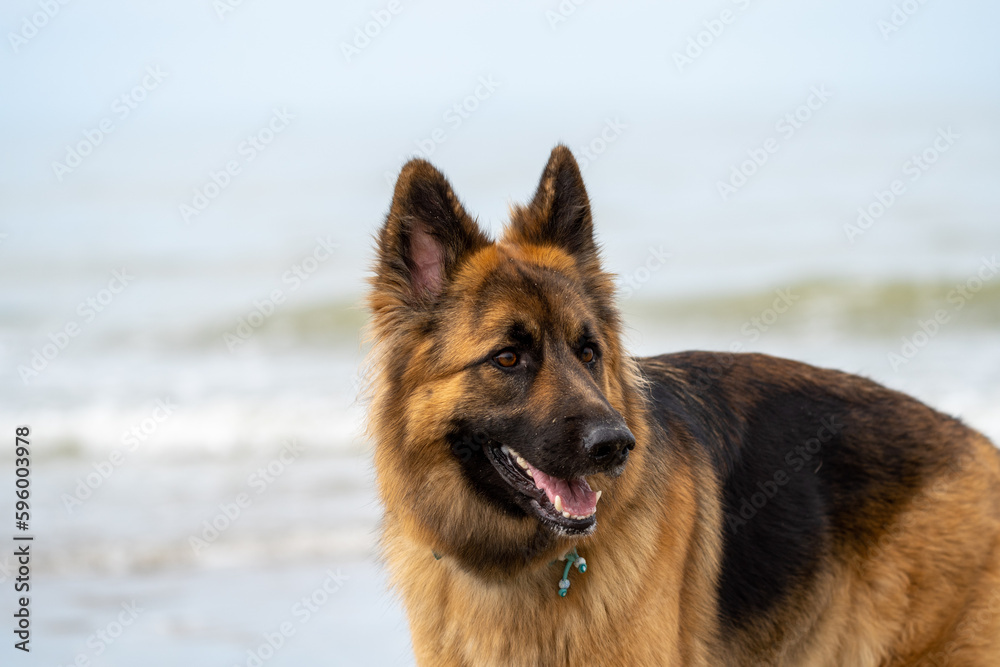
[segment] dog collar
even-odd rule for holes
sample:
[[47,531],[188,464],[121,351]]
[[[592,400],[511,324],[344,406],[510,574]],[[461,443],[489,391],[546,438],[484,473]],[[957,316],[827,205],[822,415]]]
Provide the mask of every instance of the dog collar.
[[580,573],[585,573],[587,568],[586,562],[584,558],[578,555],[576,548],[574,548],[561,559],[566,561],[562,577],[558,584],[558,593],[560,597],[565,597],[570,586],[570,582],[568,578],[571,568],[575,565]]

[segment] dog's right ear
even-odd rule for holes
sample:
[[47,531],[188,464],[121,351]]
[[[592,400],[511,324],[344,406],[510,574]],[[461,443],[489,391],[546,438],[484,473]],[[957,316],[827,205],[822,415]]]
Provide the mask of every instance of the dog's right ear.
[[527,207],[517,207],[506,237],[514,242],[541,245],[554,245],[567,251],[580,262],[595,269],[599,267],[598,252],[594,237],[591,209],[580,169],[570,150],[565,145],[557,145],[552,151],[539,183],[535,196]]
[[[372,307],[398,305],[420,308],[431,306],[443,292],[458,266],[466,255],[489,244],[489,240],[462,207],[446,178],[428,162],[415,158],[404,165],[397,181],[389,213],[379,235],[372,299]],[[388,298],[391,302],[387,303],[379,297]]]

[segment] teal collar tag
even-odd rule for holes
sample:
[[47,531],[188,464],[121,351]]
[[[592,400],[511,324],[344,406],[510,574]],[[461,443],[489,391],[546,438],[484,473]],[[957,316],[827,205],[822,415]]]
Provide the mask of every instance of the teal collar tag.
[[[559,581],[558,586],[558,593],[560,597],[566,597],[570,585],[568,577],[571,569],[574,565],[580,573],[585,573],[587,569],[586,559],[578,555],[576,548],[574,548],[561,559],[566,561],[562,577]],[[441,555],[434,551],[431,552],[436,560],[441,560]]]
[[570,586],[570,582],[568,578],[571,568],[575,565],[580,573],[585,573],[587,568],[586,562],[584,558],[578,555],[576,548],[573,549],[565,555],[566,564],[563,573],[558,585],[558,593],[560,597],[565,597]]

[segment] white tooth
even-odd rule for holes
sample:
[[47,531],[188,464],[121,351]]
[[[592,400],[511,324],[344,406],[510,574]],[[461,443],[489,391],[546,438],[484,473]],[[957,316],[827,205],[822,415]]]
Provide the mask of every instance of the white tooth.
[[533,473],[530,469],[526,469],[528,476],[533,478]]
[[557,512],[563,512],[563,506],[561,496],[556,495],[553,501],[553,504]]
[[516,458],[518,464],[523,468],[527,469],[527,463],[525,459],[521,457]]
[[596,500],[595,502],[600,500],[602,493],[601,489],[596,492]]
[[565,518],[570,518],[570,513],[566,511],[563,511],[562,513],[564,517]]
[[502,446],[501,449],[502,453],[507,454],[511,453],[510,452],[510,449],[506,446]]

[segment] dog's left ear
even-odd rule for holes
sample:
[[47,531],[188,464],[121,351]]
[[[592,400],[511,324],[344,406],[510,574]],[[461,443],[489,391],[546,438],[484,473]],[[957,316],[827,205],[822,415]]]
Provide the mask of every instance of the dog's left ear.
[[593,225],[589,200],[578,164],[568,148],[560,144],[555,147],[544,170],[536,193],[528,207],[515,210],[508,236],[511,241],[541,245],[556,245],[584,262],[597,261],[597,248],[593,235]]
[[389,213],[378,237],[378,251],[371,303],[374,311],[401,305],[411,309],[431,308],[444,291],[462,261],[472,252],[489,244],[489,240],[463,208],[446,178],[428,162],[414,158],[403,167],[396,185]]

